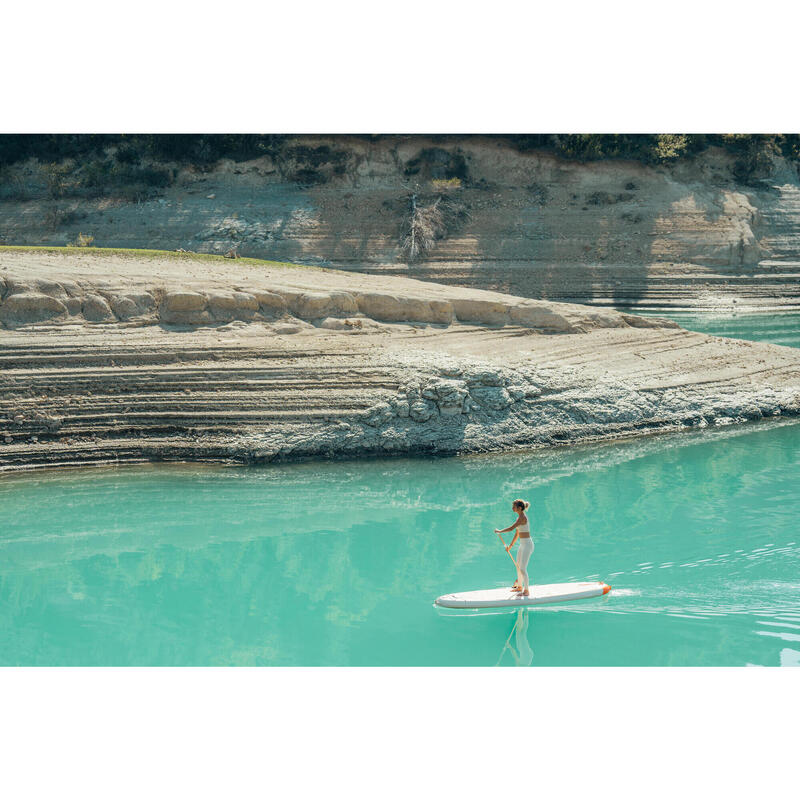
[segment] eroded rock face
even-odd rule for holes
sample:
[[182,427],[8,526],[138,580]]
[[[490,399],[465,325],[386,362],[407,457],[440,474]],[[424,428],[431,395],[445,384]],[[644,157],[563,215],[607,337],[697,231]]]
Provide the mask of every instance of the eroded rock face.
[[[777,158],[772,174],[756,186],[738,184],[729,157],[713,149],[683,164],[648,166],[618,160],[584,163],[564,161],[544,152],[521,152],[492,137],[450,137],[446,146],[421,136],[367,142],[350,137],[295,136],[299,148],[323,148],[347,154],[344,174],[326,174],[313,184],[293,180],[267,157],[235,165],[225,161],[201,173],[181,167],[180,180],[151,202],[116,203],[113,215],[103,212],[94,201],[74,200],[84,230],[91,230],[97,243],[117,246],[174,249],[253,256],[392,275],[414,274],[430,281],[501,291],[519,296],[598,305],[713,308],[737,296],[765,308],[787,304],[800,308],[796,277],[800,260],[800,182],[794,166]],[[401,231],[408,214],[408,195],[417,190],[427,203],[442,195],[469,215],[438,239],[428,253],[410,265],[401,246]],[[38,198],[27,201],[0,201],[0,226],[15,243],[60,244],[78,235],[77,222],[53,227],[46,222],[62,201]],[[442,186],[433,175],[407,171],[423,150],[438,150],[461,160],[464,172],[458,183]],[[389,322],[407,318],[386,299],[384,311],[360,309],[367,316]],[[19,178],[42,185],[46,164],[20,166]],[[428,310],[417,321],[446,324],[449,319],[431,319]],[[473,310],[471,322],[482,322],[485,317]],[[322,317],[340,313],[321,309]]]
[[[0,290],[0,470],[40,464],[99,463],[149,459],[190,459],[253,462],[315,457],[474,452],[589,440],[661,430],[723,425],[800,413],[800,351],[691,333],[672,324],[594,308],[544,302],[398,279],[378,279],[323,271],[250,269],[230,261],[217,271],[204,262],[201,279],[187,280],[186,261],[175,267],[130,263],[128,274],[116,262],[104,272],[102,255],[70,265],[69,278],[55,269],[44,275],[45,261],[0,255]],[[365,315],[366,308],[378,316],[407,315],[389,322]],[[420,322],[434,312],[447,322]]]
[[429,421],[434,414],[435,409],[434,404],[423,400],[416,400],[409,406],[409,418],[415,422],[422,423]]
[[449,379],[445,379],[428,383],[421,391],[421,397],[434,401],[440,414],[447,416],[463,413],[465,402],[469,396],[469,392],[464,381]]
[[0,300],[0,322],[10,326],[33,325],[68,316],[95,323],[163,324],[184,327],[198,327],[236,322],[283,320],[301,330],[305,324],[353,333],[379,329],[382,324],[401,323],[448,326],[454,324],[501,327],[517,326],[549,333],[577,333],[600,327],[669,327],[675,324],[661,320],[645,320],[632,315],[565,304],[543,302],[493,293],[400,281],[398,291],[372,291],[362,286],[365,282],[376,288],[385,284],[386,280],[359,277],[352,292],[339,288],[350,282],[346,275],[326,275],[315,282],[313,272],[296,271],[299,285],[257,275],[260,283],[233,286],[218,282],[208,286],[167,286],[154,282],[139,286],[113,285],[114,275],[108,279],[72,281],[43,278],[28,279],[15,275],[4,278],[4,295]]
[[507,391],[501,387],[476,387],[471,393],[474,400],[483,408],[493,411],[500,411],[508,407],[513,402]]

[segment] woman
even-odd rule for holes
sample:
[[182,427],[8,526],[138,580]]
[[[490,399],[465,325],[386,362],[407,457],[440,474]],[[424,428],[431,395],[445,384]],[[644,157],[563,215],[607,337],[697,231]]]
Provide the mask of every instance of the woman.
[[512,587],[512,591],[519,592],[525,597],[529,597],[529,582],[527,570],[527,565],[533,551],[533,543],[531,538],[529,521],[526,512],[531,503],[518,499],[512,502],[512,510],[518,514],[517,520],[509,527],[501,530],[495,529],[495,533],[501,534],[516,529],[515,535],[505,550],[510,551],[518,537],[520,541],[517,556],[517,579]]

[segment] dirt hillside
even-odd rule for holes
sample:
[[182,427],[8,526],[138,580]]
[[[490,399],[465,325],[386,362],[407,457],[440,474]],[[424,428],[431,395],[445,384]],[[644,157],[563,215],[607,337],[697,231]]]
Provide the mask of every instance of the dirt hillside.
[[[715,308],[738,305],[759,309],[800,307],[800,186],[795,168],[775,157],[768,178],[747,184],[736,181],[730,155],[713,147],[695,159],[670,166],[648,166],[622,159],[580,163],[541,152],[521,152],[502,139],[487,137],[378,137],[294,137],[281,156],[194,166],[171,164],[168,184],[149,193],[131,195],[110,184],[92,193],[70,189],[79,177],[87,184],[91,164],[50,165],[31,159],[4,170],[0,195],[0,244],[67,244],[80,238],[97,246],[153,248],[253,256],[364,272],[407,276],[438,282],[506,292],[525,297],[602,305]],[[407,244],[413,210],[429,225],[431,240],[414,257]]]

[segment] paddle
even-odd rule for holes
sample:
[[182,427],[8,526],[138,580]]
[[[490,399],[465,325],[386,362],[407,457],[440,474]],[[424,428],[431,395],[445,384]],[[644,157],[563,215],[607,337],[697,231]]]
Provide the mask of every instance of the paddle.
[[[516,568],[517,567],[517,563],[514,557],[508,549],[506,551],[514,564]],[[506,547],[503,538],[501,534],[495,531],[503,544],[504,548]]]

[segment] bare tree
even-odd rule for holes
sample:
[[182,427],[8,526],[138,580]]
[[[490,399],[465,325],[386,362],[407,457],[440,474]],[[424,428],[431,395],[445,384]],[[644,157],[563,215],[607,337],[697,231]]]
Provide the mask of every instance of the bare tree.
[[402,246],[410,261],[414,260],[420,255],[431,249],[435,240],[444,230],[443,218],[440,208],[441,198],[439,198],[430,205],[422,207],[417,203],[416,193],[411,199],[410,217],[407,232],[404,238]]
[[410,210],[406,232],[400,245],[411,263],[432,248],[436,240],[445,237],[450,231],[469,218],[469,214],[464,205],[449,198],[439,197],[427,206],[422,206],[418,203],[417,195],[413,194],[410,201]]

